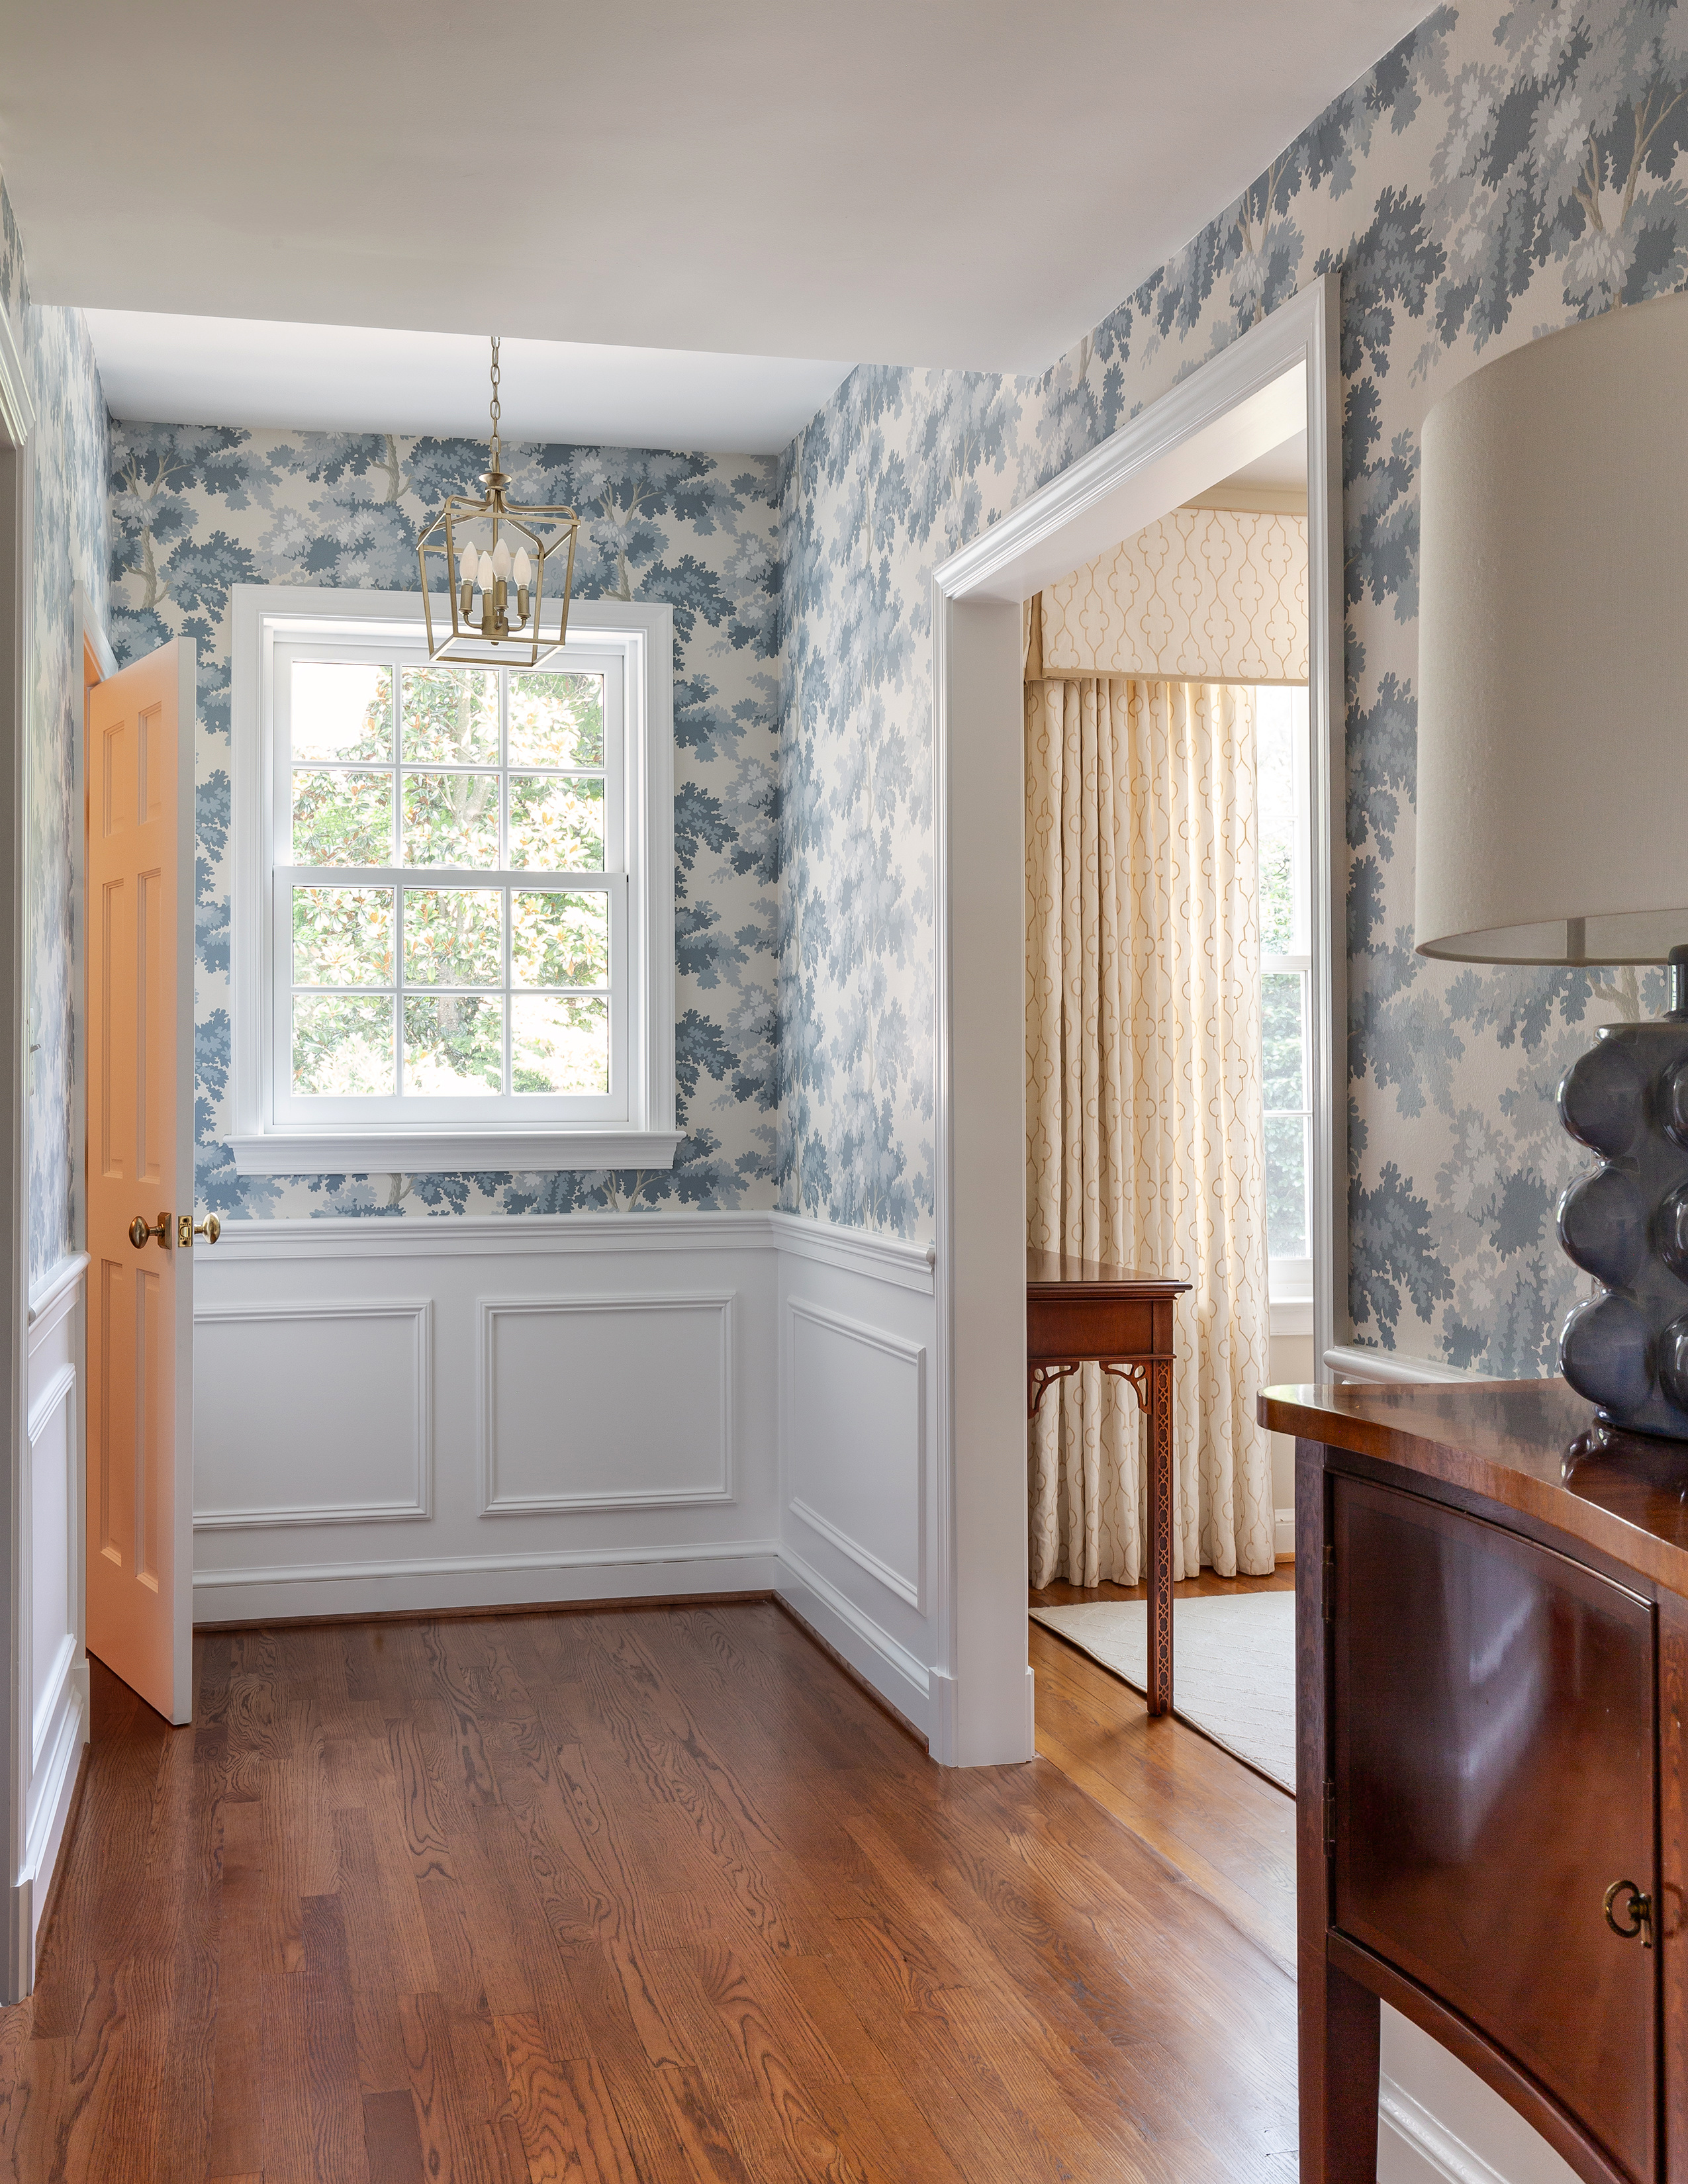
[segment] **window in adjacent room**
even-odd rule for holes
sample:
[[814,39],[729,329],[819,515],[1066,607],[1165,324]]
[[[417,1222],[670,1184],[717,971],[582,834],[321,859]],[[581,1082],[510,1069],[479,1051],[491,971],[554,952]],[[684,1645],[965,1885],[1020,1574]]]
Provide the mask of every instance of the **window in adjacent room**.
[[[237,907],[237,1032],[258,1112],[238,1118],[237,1161],[264,1172],[352,1167],[667,1165],[672,1155],[672,859],[651,838],[672,827],[668,777],[671,645],[665,632],[634,626],[585,627],[592,610],[575,609],[568,644],[536,666],[480,667],[430,663],[417,625],[382,595],[252,593],[236,672],[237,818],[256,854]],[[666,1113],[652,1069],[657,1054],[667,1056]]]
[[1310,1297],[1312,1284],[1309,1189],[1311,1111],[1307,1065],[1311,977],[1311,916],[1309,701],[1306,686],[1262,685],[1256,689],[1262,949],[1262,1078],[1270,1295],[1277,1302]]

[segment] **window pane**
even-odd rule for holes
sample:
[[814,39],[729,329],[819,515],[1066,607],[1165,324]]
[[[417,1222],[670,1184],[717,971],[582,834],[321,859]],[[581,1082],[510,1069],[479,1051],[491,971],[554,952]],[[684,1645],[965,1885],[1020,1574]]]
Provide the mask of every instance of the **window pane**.
[[292,664],[291,683],[291,756],[295,760],[391,762],[393,670],[388,665],[354,662],[299,662]]
[[444,994],[423,998],[407,996],[404,1002],[404,1091],[407,1095],[496,1095],[503,1090],[503,996],[497,994]]
[[1301,1116],[1268,1116],[1265,1122],[1265,1141],[1268,1255],[1273,1258],[1304,1258],[1309,1256],[1306,1195],[1306,1122]]
[[600,871],[604,865],[604,781],[600,778],[510,776],[510,863],[514,867],[560,871]]
[[1301,972],[1273,972],[1262,977],[1262,1006],[1263,1107],[1267,1110],[1301,1108],[1305,1104],[1303,998],[1306,975]]
[[604,677],[596,673],[514,673],[510,678],[509,764],[543,767],[593,767],[604,764]]
[[603,986],[609,982],[609,902],[604,893],[516,892],[512,894],[512,980],[526,986]]
[[498,889],[405,889],[404,894],[404,974],[407,983],[475,986],[503,984],[502,892]]
[[495,773],[456,774],[406,772],[403,777],[403,862],[409,866],[454,865],[493,868],[499,865],[499,776]]
[[299,984],[348,987],[391,983],[393,978],[393,889],[383,888],[298,888],[292,890],[293,941],[293,980]]
[[390,773],[300,770],[292,774],[292,862],[306,866],[387,866],[393,862],[392,777]]
[[402,706],[402,755],[406,760],[450,764],[499,763],[497,671],[446,667],[405,668],[403,671]]
[[517,1093],[604,1094],[610,1089],[608,1003],[604,999],[582,996],[515,996],[511,1001],[512,1090]]
[[296,1094],[323,1096],[390,1095],[394,1089],[393,1000],[388,996],[296,995],[292,1012],[292,1089]]

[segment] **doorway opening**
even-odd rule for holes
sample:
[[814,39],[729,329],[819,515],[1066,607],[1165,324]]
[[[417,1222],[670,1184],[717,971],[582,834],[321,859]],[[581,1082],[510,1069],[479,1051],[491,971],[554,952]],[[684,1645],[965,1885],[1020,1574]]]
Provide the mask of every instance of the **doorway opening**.
[[939,1568],[946,1658],[935,1685],[933,1752],[955,1764],[1030,1758],[1034,1749],[1026,1630],[1028,1560],[1025,1026],[1014,1000],[1024,980],[1023,895],[1000,881],[1024,868],[1024,601],[1306,436],[1306,733],[1299,772],[1306,791],[1306,947],[1283,950],[1303,992],[1302,1100],[1274,1110],[1301,1133],[1306,1234],[1303,1292],[1284,1333],[1301,1322],[1317,1356],[1334,1344],[1335,1302],[1345,1278],[1345,1124],[1343,1045],[1340,479],[1336,282],[1323,276],[935,572],[934,675],[938,748],[938,1446],[946,1515]]

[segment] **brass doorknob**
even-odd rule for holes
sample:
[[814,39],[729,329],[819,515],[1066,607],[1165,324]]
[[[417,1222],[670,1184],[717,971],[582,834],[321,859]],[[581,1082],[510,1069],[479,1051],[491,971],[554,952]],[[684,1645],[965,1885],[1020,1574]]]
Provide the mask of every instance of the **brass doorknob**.
[[203,1222],[193,1225],[192,1233],[195,1235],[203,1235],[209,1245],[215,1245],[220,1234],[221,1224],[219,1217],[214,1212],[208,1212]]
[[167,1251],[170,1249],[170,1217],[167,1211],[159,1213],[156,1225],[148,1225],[144,1215],[137,1214],[131,1222],[127,1232],[132,1245],[138,1250],[142,1249],[149,1238],[156,1238],[161,1249]]
[[[1651,1897],[1627,1878],[1613,1882],[1605,1893],[1603,1908],[1606,1922],[1614,1934],[1624,1939],[1641,1938],[1644,1949],[1652,1947],[1652,1903]],[[1613,1909],[1619,1896],[1628,1897],[1623,1913],[1628,1923],[1620,1925]]]
[[218,1216],[211,1212],[202,1223],[195,1223],[191,1214],[179,1216],[177,1241],[181,1249],[190,1249],[195,1236],[203,1236],[209,1244],[215,1244],[220,1234],[221,1224]]

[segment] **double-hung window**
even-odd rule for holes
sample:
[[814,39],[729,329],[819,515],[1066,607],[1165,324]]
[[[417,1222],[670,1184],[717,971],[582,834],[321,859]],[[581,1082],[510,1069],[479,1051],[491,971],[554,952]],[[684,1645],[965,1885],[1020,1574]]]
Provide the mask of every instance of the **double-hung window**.
[[668,1166],[673,1156],[671,652],[669,610],[576,604],[567,644],[534,666],[456,666],[430,662],[411,599],[242,587],[237,591],[235,950],[237,1162],[246,1172]]
[[1310,1107],[1308,1067],[1312,972],[1312,892],[1310,803],[1309,697],[1306,686],[1260,686],[1256,692],[1262,956],[1262,1088],[1270,1295],[1274,1303],[1291,1302],[1312,1296]]

